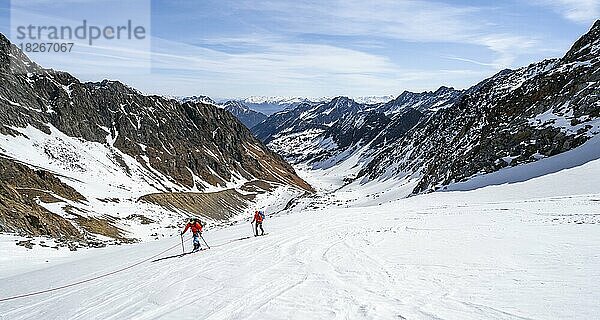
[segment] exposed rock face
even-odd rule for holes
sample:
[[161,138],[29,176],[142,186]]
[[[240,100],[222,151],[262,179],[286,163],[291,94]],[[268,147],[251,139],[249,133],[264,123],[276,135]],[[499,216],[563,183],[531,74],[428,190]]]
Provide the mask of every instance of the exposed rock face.
[[198,103],[209,104],[214,105],[218,105],[213,99],[209,97],[204,95],[199,95],[201,96],[194,96],[178,98],[177,100],[183,103],[187,102]]
[[12,160],[0,157],[0,180],[5,183],[13,186],[21,190],[26,191],[31,190],[46,191],[63,198],[74,201],[84,201],[85,199],[81,194],[71,187],[62,182],[50,172],[43,170],[33,170],[25,165],[16,162]]
[[[36,198],[45,195],[50,203],[55,195],[74,200],[83,200],[83,197],[70,187],[62,183],[49,172],[41,170],[33,170],[26,166],[13,161],[0,157],[0,232],[12,232],[27,235],[47,235],[59,238],[66,238],[76,240],[83,240],[83,234],[67,220],[45,209],[36,202]],[[31,194],[33,190],[37,194]]]
[[53,213],[44,208],[40,203],[52,203],[63,202],[68,200],[76,202],[87,201],[79,192],[61,181],[54,174],[42,169],[35,170],[26,165],[10,159],[0,157],[0,232],[7,232],[14,233],[24,236],[49,236],[74,249],[76,243],[93,246],[104,245],[98,242],[95,235],[100,235],[116,239],[118,243],[129,242],[134,240],[126,237],[126,233],[113,225],[115,219],[111,217],[83,217],[82,213],[68,206],[64,216]]
[[118,82],[104,81],[97,83],[82,83],[67,73],[44,69],[29,61],[16,47],[12,46],[4,36],[0,36],[0,81],[0,101],[3,111],[0,117],[1,132],[10,132],[10,126],[23,127],[30,125],[48,132],[46,124],[50,124],[69,136],[81,138],[85,140],[106,143],[109,138],[115,146],[124,153],[145,162],[141,157],[147,157],[151,166],[183,187],[193,187],[193,174],[214,185],[222,185],[236,175],[249,179],[256,178],[298,185],[304,188],[309,188],[286,162],[265,147],[241,124],[229,113],[212,105],[188,102],[183,104],[157,96],[146,96]]
[[254,195],[245,195],[235,190],[231,189],[212,193],[163,193],[146,195],[140,198],[140,201],[148,202],[162,206],[170,210],[181,210],[208,219],[220,221],[226,220],[242,213],[247,209],[247,202],[254,199]]
[[263,121],[268,118],[265,114],[255,111],[249,108],[240,102],[238,101],[229,101],[224,104],[225,109],[231,113],[239,120],[248,128],[252,128]]
[[404,92],[395,99],[378,107],[378,111],[388,114],[392,114],[406,108],[412,108],[421,112],[433,111],[452,106],[461,95],[464,94],[464,91],[442,86],[437,90],[433,92],[429,91],[430,92],[415,93],[407,91]]
[[203,218],[223,222],[235,216],[244,213],[248,208],[248,204],[259,194],[263,194],[275,190],[276,186],[263,180],[258,180],[245,183],[239,190],[231,189],[216,192],[206,193],[195,193],[191,192],[179,193],[159,193],[144,195],[137,201],[152,203],[168,209],[172,211],[177,210],[183,211],[195,216],[199,216]]

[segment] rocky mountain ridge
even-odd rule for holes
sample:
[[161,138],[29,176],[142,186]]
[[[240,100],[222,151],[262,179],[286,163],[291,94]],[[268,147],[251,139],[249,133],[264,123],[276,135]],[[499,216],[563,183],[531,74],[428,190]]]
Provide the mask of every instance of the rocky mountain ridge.
[[450,106],[462,95],[463,91],[443,87],[434,92],[413,93],[407,91],[389,102],[373,105],[359,103],[348,97],[337,97],[324,103],[304,103],[295,108],[282,111],[272,115],[265,121],[252,128],[253,133],[261,140],[292,163],[305,163],[318,168],[325,163],[332,165],[345,159],[339,155],[353,153],[349,150],[357,150],[366,145],[370,145],[370,150],[375,150],[388,140],[393,140],[417,123],[423,115]]
[[[46,205],[42,200],[39,210],[81,230],[76,220],[101,218],[107,221],[126,217],[125,213],[104,212],[102,207],[112,210],[136,210],[135,200],[144,194],[162,192],[216,191],[241,185],[245,182],[262,181],[303,190],[311,190],[310,186],[296,175],[293,168],[254,137],[251,132],[230,113],[205,101],[193,100],[182,102],[157,96],[147,96],[119,82],[106,80],[101,82],[83,83],[68,73],[42,68],[30,60],[4,36],[0,35],[0,151],[8,167],[19,167],[18,162],[29,168],[39,168],[47,181],[59,180],[81,193],[82,199],[62,197],[55,182],[49,187],[36,187],[42,193],[56,198],[61,205]],[[19,204],[13,204],[0,211],[4,222],[0,231],[17,231],[33,235],[40,233],[56,235],[43,227],[30,228],[33,224],[26,221],[33,204],[24,198],[13,197]],[[2,178],[2,186],[7,194],[24,193],[23,180]],[[35,169],[25,175],[32,177],[37,175]],[[42,195],[37,195],[32,201],[40,201]],[[48,225],[53,223],[49,217],[45,220]],[[154,218],[161,217],[158,209]]]
[[600,109],[598,80],[600,25],[598,20],[586,35],[582,36],[562,58],[545,60],[516,70],[504,70],[466,90],[460,90],[444,87],[432,92],[415,93],[405,92],[392,101],[376,105],[362,105],[342,97],[323,103],[306,103],[275,114],[252,129],[255,135],[291,162],[314,168],[333,168],[353,157],[352,171],[343,165],[348,182],[363,183],[386,180],[410,180],[414,182],[413,193],[428,192],[443,189],[446,185],[467,180],[471,177],[548,157],[576,148],[600,131],[599,115]]
[[360,176],[375,179],[383,175],[410,175],[419,176],[419,181],[414,190],[415,193],[437,190],[449,184],[466,180],[473,176],[493,172],[508,166],[514,166],[553,156],[577,147],[600,132],[600,54],[600,21],[597,21],[587,34],[578,40],[563,58],[546,60],[512,71],[505,70],[468,90],[452,107],[440,110],[422,121],[403,136],[379,151],[372,161],[361,171]]
[[248,128],[250,129],[267,119],[267,116],[264,114],[251,109],[242,103],[238,101],[229,100],[223,105],[225,109],[234,115],[241,122]]

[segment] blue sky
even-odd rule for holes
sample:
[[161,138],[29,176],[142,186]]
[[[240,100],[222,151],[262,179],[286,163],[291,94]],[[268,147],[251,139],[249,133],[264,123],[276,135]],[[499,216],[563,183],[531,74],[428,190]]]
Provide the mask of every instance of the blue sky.
[[[73,59],[38,61],[45,66],[72,72],[83,80],[118,79],[148,93],[179,95],[195,95],[204,94],[214,97],[240,97],[254,95],[328,96],[396,95],[405,90],[419,91],[433,90],[442,85],[466,88],[504,68],[516,68],[548,57],[560,57],[578,37],[587,31],[594,20],[600,17],[600,0],[454,1],[381,1],[347,0],[340,1],[264,0],[152,0],[151,28],[152,40],[152,68],[150,74],[129,73],[125,62],[118,75],[106,73],[102,67],[85,74],[77,74],[77,66],[83,64],[102,65],[89,56]],[[10,34],[8,0],[0,0],[0,32]],[[35,0],[49,7],[67,3],[85,4],[88,0]],[[136,55],[129,55],[121,60],[134,62]]]

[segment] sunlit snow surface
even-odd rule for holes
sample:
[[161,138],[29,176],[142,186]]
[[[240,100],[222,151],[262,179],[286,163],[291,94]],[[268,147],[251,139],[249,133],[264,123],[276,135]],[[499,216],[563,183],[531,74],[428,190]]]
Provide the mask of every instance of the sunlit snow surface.
[[[470,191],[443,192],[395,200],[395,190],[379,190],[383,196],[364,201],[356,200],[350,209],[339,202],[338,193],[307,199],[310,204],[300,205],[286,213],[265,220],[266,237],[253,238],[249,222],[217,230],[206,230],[205,237],[212,249],[193,255],[147,263],[114,275],[57,292],[0,303],[0,315],[7,319],[364,319],[593,319],[600,314],[600,206],[600,160],[595,160],[524,181],[489,186]],[[8,241],[0,242],[3,257],[0,266],[0,298],[58,286],[112,271],[144,259],[179,243],[179,237],[174,236],[160,241],[80,252],[52,258],[49,253],[12,246],[10,263],[4,258]],[[38,253],[49,261],[30,268],[25,258]],[[353,185],[344,197],[361,198],[370,192]],[[182,249],[176,246],[167,256],[179,253]]]

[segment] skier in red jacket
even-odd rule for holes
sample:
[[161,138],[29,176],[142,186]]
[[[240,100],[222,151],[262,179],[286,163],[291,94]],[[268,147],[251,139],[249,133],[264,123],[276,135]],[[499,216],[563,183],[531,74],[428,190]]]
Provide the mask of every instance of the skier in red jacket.
[[258,236],[258,229],[260,226],[261,232],[261,236],[264,235],[264,230],[262,225],[263,219],[264,221],[265,216],[263,211],[255,211],[254,217],[251,223],[251,224],[255,222],[256,222],[255,227],[255,237]]
[[200,239],[202,231],[203,226],[197,218],[193,218],[186,224],[185,228],[181,234],[182,236],[189,228],[193,234],[193,244],[194,248],[192,252],[196,252],[201,249],[200,248]]

